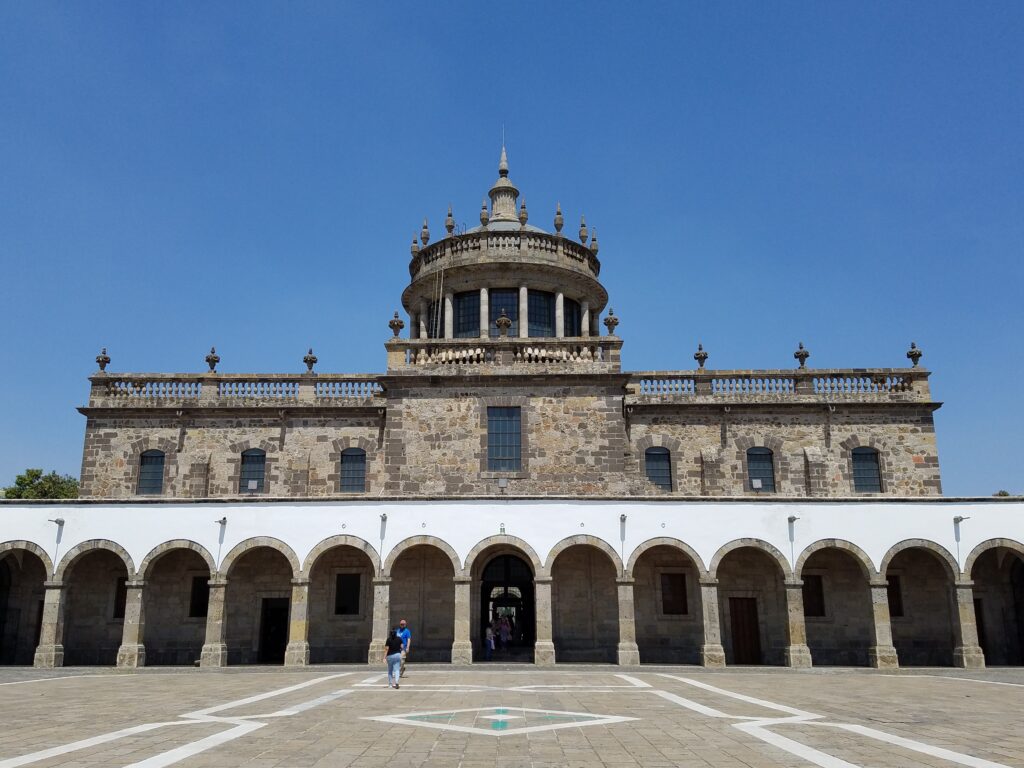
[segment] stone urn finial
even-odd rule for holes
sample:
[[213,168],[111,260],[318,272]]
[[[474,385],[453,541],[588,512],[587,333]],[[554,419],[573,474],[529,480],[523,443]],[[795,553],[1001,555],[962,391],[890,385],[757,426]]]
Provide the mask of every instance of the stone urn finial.
[[521,203],[518,216],[521,226],[525,227],[528,220],[528,214],[524,198]]
[[554,226],[556,233],[560,235],[562,229],[564,224],[564,218],[561,211],[560,202],[556,203],[556,213],[554,219]]
[[95,360],[99,367],[100,372],[105,372],[105,368],[110,362],[110,358],[107,354],[106,348],[105,347],[101,349],[101,353],[95,358]]
[[804,346],[801,341],[798,346],[798,350],[793,355],[799,362],[799,366],[801,369],[805,368],[806,361],[810,356],[810,352]]
[[393,318],[388,323],[389,328],[393,331],[394,337],[398,337],[405,325],[404,321],[400,319],[398,311],[395,311]]
[[705,351],[701,342],[698,345],[698,350],[694,353],[693,358],[697,362],[700,369],[704,368],[706,362],[709,357],[709,353]]
[[487,202],[486,197],[483,201],[480,213],[480,219],[481,225],[486,227],[488,223],[489,219],[489,215],[487,207]]
[[420,249],[419,250],[419,245],[416,237],[414,236],[412,240],[412,245],[411,243],[410,250],[411,256],[415,258],[418,254]]
[[592,233],[590,244],[590,250],[596,255],[599,250],[599,246],[597,238],[596,227]]
[[205,357],[205,360],[209,366],[210,372],[215,372],[216,366],[221,360],[220,356],[216,352],[215,347],[211,347],[210,353]]
[[512,320],[508,316],[505,309],[503,307],[499,316],[495,321],[495,323],[499,331],[500,337],[506,337],[512,325]]
[[923,355],[923,351],[919,348],[917,346],[915,342],[911,342],[910,348],[907,352],[906,357],[912,361],[912,367],[917,367],[919,363],[920,359]]
[[310,347],[307,354],[304,356],[303,361],[307,367],[307,373],[313,373],[313,369],[315,365],[318,361],[318,358],[314,355],[311,347]]
[[423,225],[421,229],[420,235],[420,239],[424,247],[429,243],[430,238],[430,234],[428,226],[427,218],[424,218]]
[[452,207],[453,206],[449,205],[445,222],[445,227],[447,232],[450,237],[453,232],[455,227],[455,223],[453,217]]
[[608,315],[603,322],[607,329],[609,336],[615,336],[615,329],[618,325],[620,321],[614,314],[614,309],[609,309]]
[[586,246],[587,242],[587,237],[588,233],[585,221],[585,216],[581,215],[581,222],[579,232],[580,243]]

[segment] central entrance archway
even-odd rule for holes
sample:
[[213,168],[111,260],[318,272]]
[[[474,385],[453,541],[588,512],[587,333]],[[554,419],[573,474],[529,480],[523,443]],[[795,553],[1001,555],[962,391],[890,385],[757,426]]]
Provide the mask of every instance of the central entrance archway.
[[495,648],[492,659],[503,661],[532,661],[535,638],[535,608],[533,574],[528,563],[516,555],[501,554],[488,561],[481,575],[480,590],[479,633],[480,643],[478,647],[484,648],[487,626],[491,627],[495,637]]

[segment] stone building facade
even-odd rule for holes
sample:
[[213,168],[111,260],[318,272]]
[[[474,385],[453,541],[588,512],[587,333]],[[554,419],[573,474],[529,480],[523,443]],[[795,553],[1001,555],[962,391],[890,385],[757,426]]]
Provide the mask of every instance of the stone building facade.
[[912,344],[906,368],[813,369],[801,344],[791,370],[713,370],[699,347],[692,370],[623,372],[618,324],[601,281],[598,240],[582,220],[577,239],[566,236],[560,207],[550,233],[534,226],[510,179],[504,153],[477,228],[457,233],[450,210],[443,237],[433,242],[426,222],[411,249],[410,280],[401,297],[407,319],[391,318],[384,374],[319,372],[311,350],[299,374],[224,374],[212,349],[205,374],[111,373],[105,351],[90,384],[79,501],[67,504],[6,504],[0,525],[0,662],[38,664],[150,664],[345,663],[378,659],[388,626],[406,617],[414,629],[416,659],[470,663],[483,660],[486,625],[510,620],[504,660],[703,664],[863,665],[1021,663],[1024,659],[1024,518],[1020,502],[942,499],[928,372]]

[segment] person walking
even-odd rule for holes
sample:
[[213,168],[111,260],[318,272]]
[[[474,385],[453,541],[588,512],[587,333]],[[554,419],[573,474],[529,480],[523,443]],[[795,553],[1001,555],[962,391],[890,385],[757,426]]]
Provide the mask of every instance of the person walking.
[[401,655],[400,676],[404,678],[406,670],[406,663],[408,655],[411,651],[411,641],[412,635],[405,619],[400,619],[397,635],[401,639],[402,643]]
[[495,642],[495,638],[493,630],[489,624],[485,629],[484,648],[486,661],[491,661],[494,649]]
[[402,640],[398,634],[397,629],[391,629],[385,643],[385,656],[388,673],[388,681],[389,687],[399,689],[400,668],[403,660],[402,647]]

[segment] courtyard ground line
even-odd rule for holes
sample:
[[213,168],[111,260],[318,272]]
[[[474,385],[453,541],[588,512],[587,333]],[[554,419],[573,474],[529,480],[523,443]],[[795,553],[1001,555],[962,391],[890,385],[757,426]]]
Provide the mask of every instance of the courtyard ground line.
[[16,757],[0,760],[0,768],[13,768],[52,758],[113,741],[129,736],[168,726],[189,725],[194,724],[189,721],[170,721],[166,722],[150,723],[126,728],[59,746]]
[[298,684],[249,697],[239,700],[181,715],[184,718],[201,718],[219,712],[257,702],[316,685],[326,681],[347,676],[353,673],[340,673],[316,678]]
[[616,674],[615,676],[629,683],[633,686],[639,688],[652,688],[649,684],[635,677],[623,674]]
[[[218,733],[129,765],[125,768],[163,768],[200,753],[234,740],[265,726],[265,723],[247,722],[240,722],[231,729]],[[219,719],[212,719],[208,722],[226,722]]]
[[860,734],[871,738],[935,757],[974,768],[1008,768],[1005,765],[959,753],[940,747],[933,746],[857,724],[815,722],[809,724],[813,725],[837,728]]

